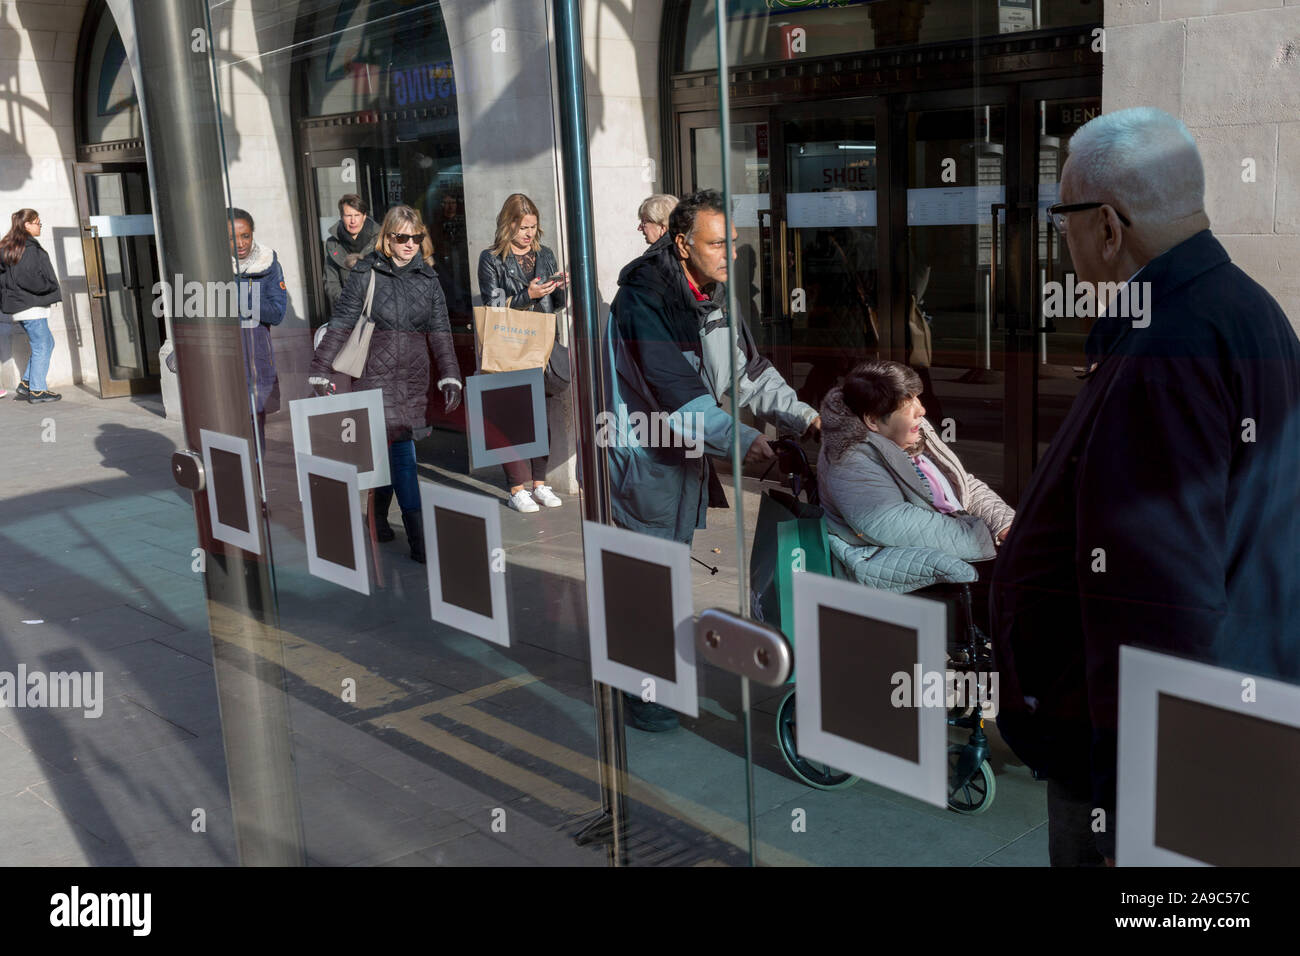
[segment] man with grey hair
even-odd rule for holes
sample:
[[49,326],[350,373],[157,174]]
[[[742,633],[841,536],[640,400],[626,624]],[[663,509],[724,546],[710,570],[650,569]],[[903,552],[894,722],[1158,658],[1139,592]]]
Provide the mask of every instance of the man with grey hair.
[[1114,861],[1119,646],[1140,645],[1260,675],[1300,680],[1300,399],[1300,341],[1274,298],[1236,266],[1210,231],[1204,207],[1204,173],[1195,142],[1182,122],[1157,109],[1139,107],[1099,116],[1074,134],[1061,182],[1060,202],[1047,211],[1066,241],[1079,281],[1111,290],[1097,299],[1099,315],[1087,341],[1087,381],[1033,475],[993,574],[990,611],[1002,691],[998,727],[1013,750],[1048,783],[1049,849],[1052,865],[1098,865]]

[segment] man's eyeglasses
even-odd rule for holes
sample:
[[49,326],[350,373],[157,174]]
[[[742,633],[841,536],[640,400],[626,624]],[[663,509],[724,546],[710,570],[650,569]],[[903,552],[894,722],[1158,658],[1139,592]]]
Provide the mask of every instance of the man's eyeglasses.
[[[1062,204],[1058,203],[1047,208],[1046,213],[1057,230],[1061,235],[1065,235],[1067,228],[1066,214],[1100,208],[1111,204],[1099,202],[1082,202],[1084,203]],[[1131,227],[1131,222],[1126,216],[1115,208],[1116,215],[1125,227]]]
[[425,233],[422,232],[417,234],[390,234],[390,239],[396,244],[417,243],[421,243],[425,237]]

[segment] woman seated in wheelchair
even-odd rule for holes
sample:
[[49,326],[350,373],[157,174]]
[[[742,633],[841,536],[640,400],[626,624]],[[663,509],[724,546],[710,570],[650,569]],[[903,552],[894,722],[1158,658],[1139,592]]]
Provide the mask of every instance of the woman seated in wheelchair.
[[980,576],[972,563],[990,560],[1009,531],[1015,511],[985,483],[967,472],[953,451],[940,440],[918,399],[923,383],[911,367],[892,361],[868,361],[851,370],[843,384],[829,391],[821,407],[822,443],[818,465],[818,488],[829,534],[832,554],[843,570],[863,584],[889,591],[909,592],[938,583],[974,582]]

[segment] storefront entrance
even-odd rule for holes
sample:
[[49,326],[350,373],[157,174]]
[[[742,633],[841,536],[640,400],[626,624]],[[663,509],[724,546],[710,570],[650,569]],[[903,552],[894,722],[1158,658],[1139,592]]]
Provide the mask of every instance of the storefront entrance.
[[160,277],[147,170],[145,163],[79,163],[74,165],[75,185],[100,394],[101,399],[159,390],[159,349],[166,336],[165,322],[155,304],[154,288]]
[[[975,88],[896,90],[877,95],[748,106],[745,100],[763,96],[762,83],[735,87],[730,178],[738,237],[737,302],[762,348],[808,403],[816,404],[854,364],[872,356],[905,361],[921,374],[929,419],[962,448],[963,461],[1009,500],[1015,501],[1078,389],[1089,319],[1044,321],[1041,308],[1044,284],[1070,271],[1069,256],[1042,212],[1055,200],[1068,137],[1101,109],[1100,75],[1080,75],[1076,67],[1069,78],[985,77]],[[681,192],[721,185],[720,117],[716,110],[683,108],[677,111]]]

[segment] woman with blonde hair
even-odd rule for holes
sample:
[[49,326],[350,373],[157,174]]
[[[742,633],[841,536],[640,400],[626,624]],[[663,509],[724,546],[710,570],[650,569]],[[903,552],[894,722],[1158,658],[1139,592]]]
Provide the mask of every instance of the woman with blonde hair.
[[[506,198],[497,218],[494,248],[481,252],[478,267],[478,278],[483,305],[553,313],[564,305],[568,274],[559,272],[554,252],[541,244],[540,213],[535,203],[521,192]],[[510,487],[510,507],[521,512],[537,512],[540,505],[552,508],[561,506],[561,500],[546,483],[548,455],[510,463],[503,465]]]
[[0,241],[0,310],[10,315],[28,336],[31,348],[30,357],[17,389],[16,398],[37,404],[57,401],[63,396],[48,389],[46,379],[54,343],[48,324],[51,304],[61,301],[60,286],[49,256],[37,241],[43,225],[35,209],[23,208],[12,214],[10,231]]
[[388,541],[394,537],[386,516],[395,490],[413,559],[424,564],[425,552],[413,433],[426,427],[432,354],[438,373],[437,385],[448,413],[460,406],[462,385],[443,291],[434,270],[432,242],[417,210],[401,204],[388,210],[373,251],[359,261],[348,275],[313,360],[309,381],[321,396],[329,392],[332,363],[358,321],[370,284],[374,286],[370,313],[375,326],[363,375],[354,382],[353,390],[382,389],[392,484],[375,492],[375,521],[379,540]]

